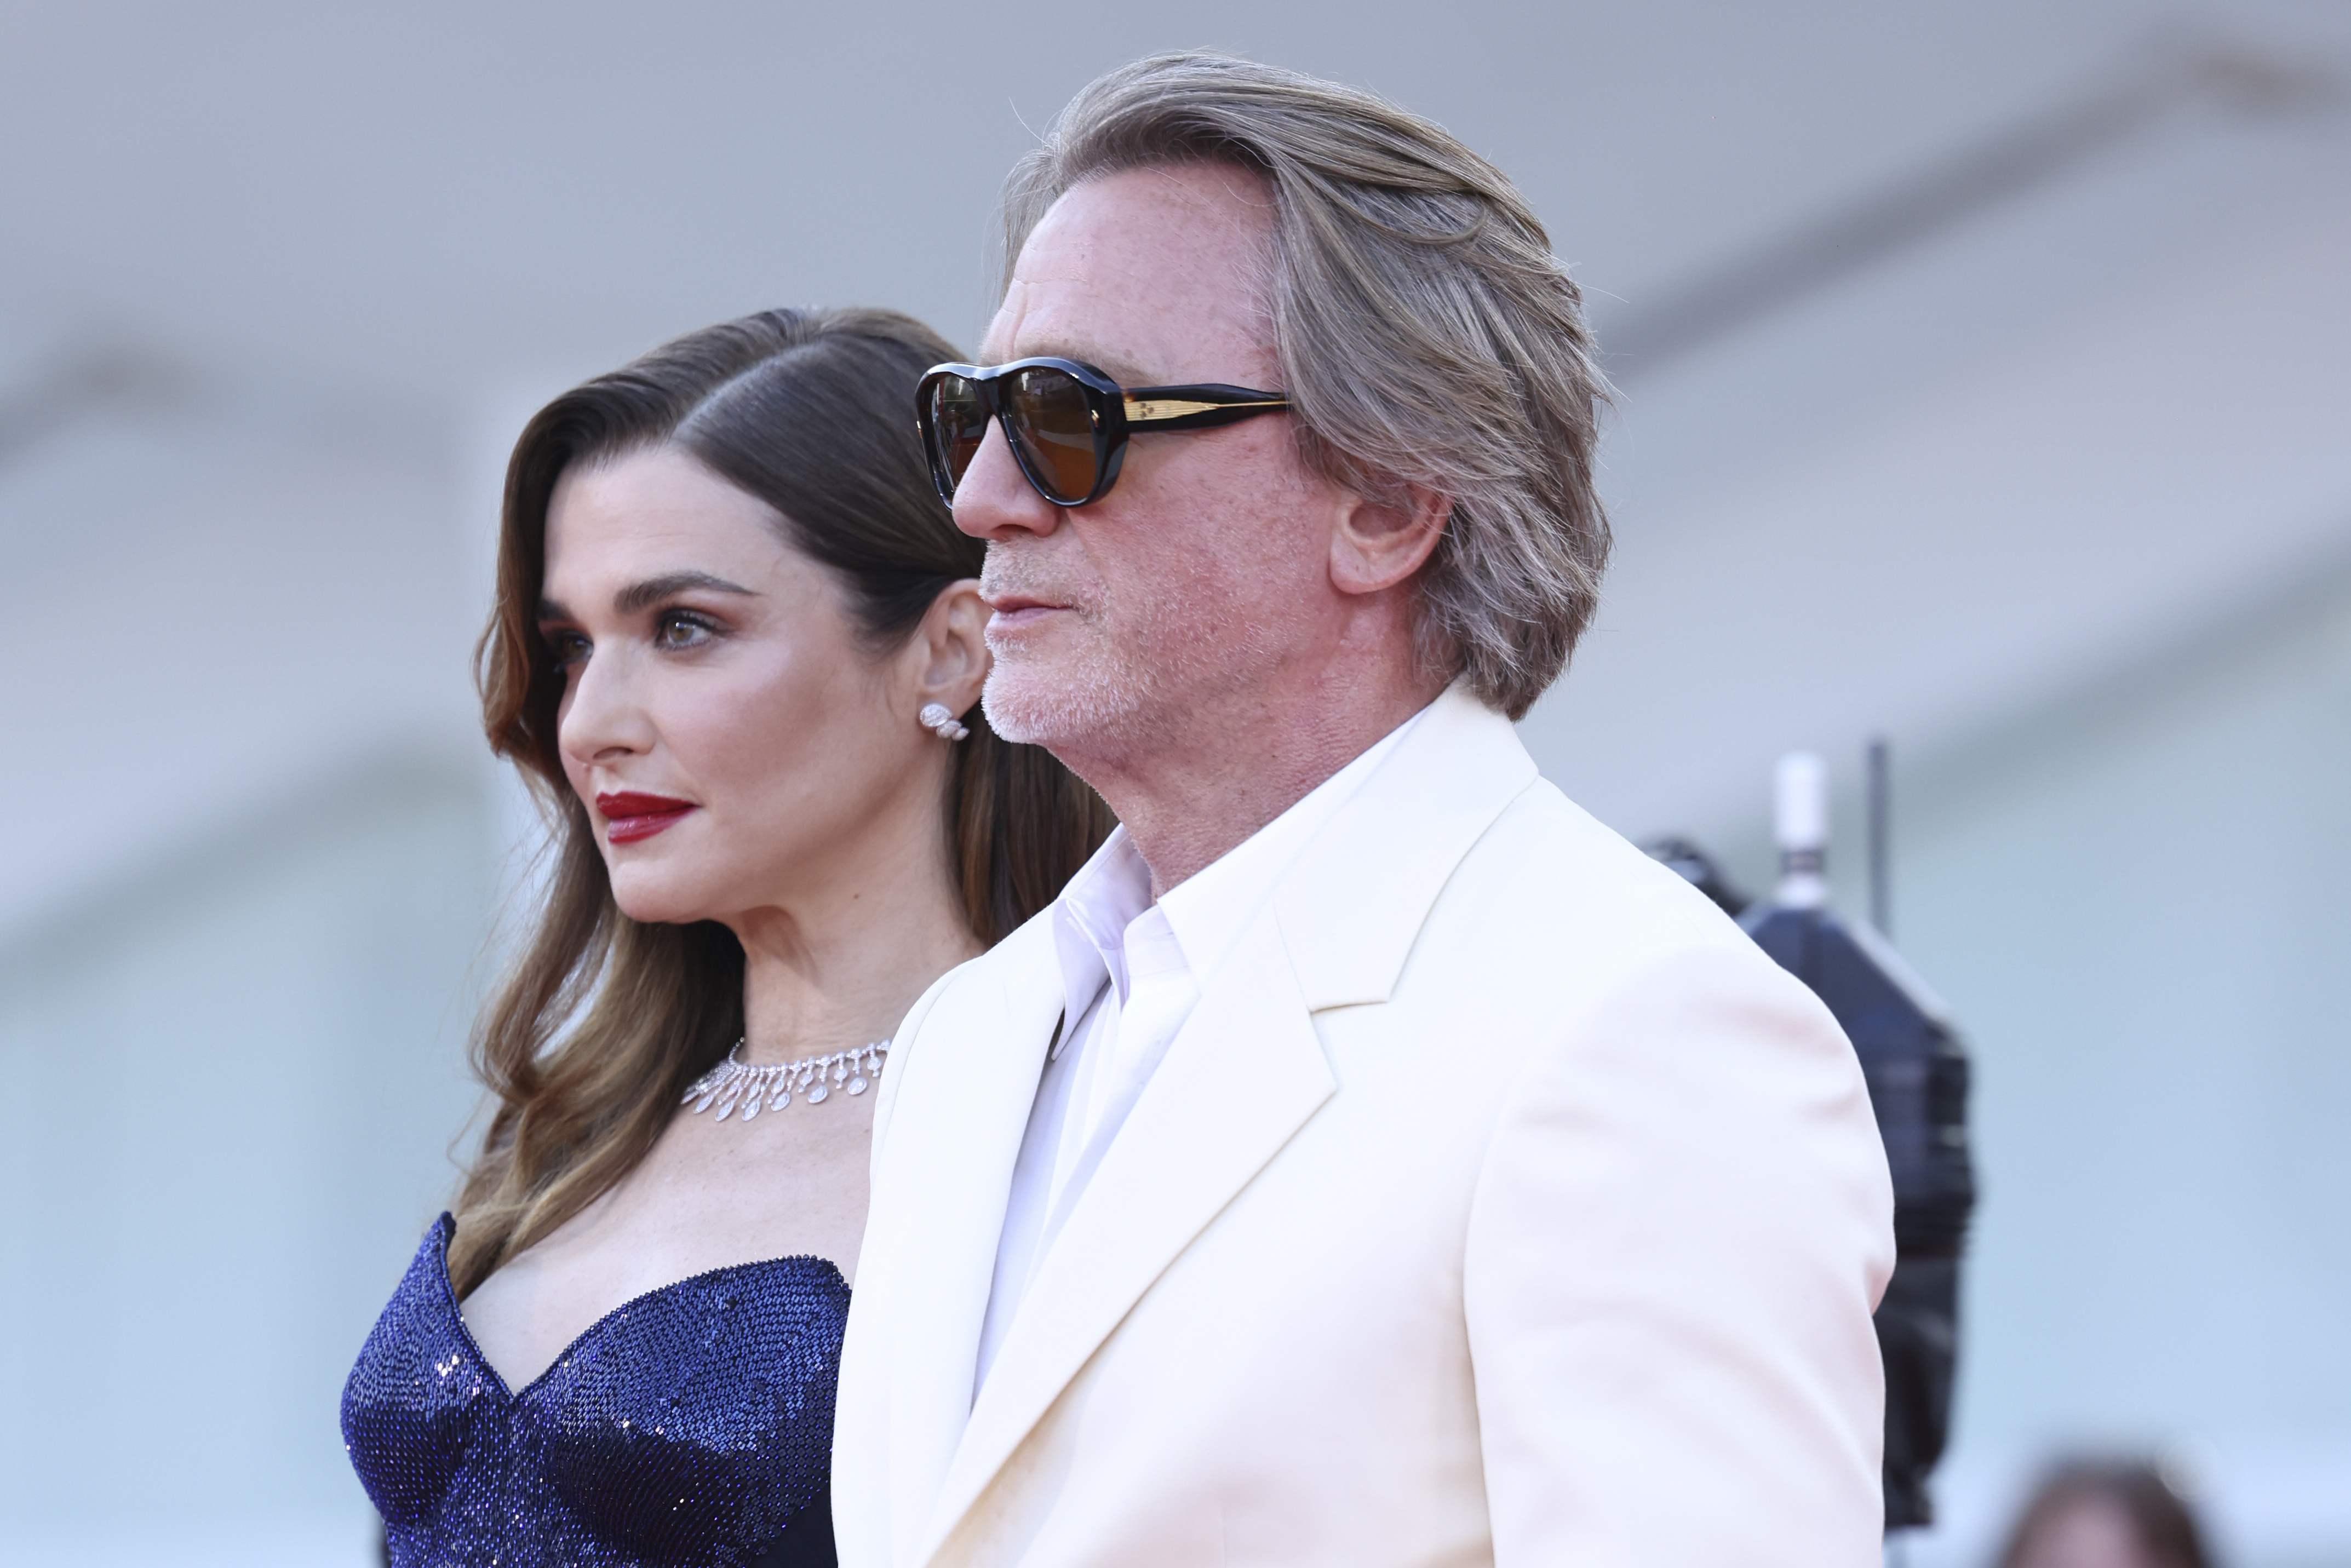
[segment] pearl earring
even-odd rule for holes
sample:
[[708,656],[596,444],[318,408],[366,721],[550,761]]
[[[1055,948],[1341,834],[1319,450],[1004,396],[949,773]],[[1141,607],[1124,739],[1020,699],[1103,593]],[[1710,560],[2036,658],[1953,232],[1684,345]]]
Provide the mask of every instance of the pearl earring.
[[944,705],[935,702],[925,705],[918,712],[918,723],[931,730],[941,738],[954,743],[967,738],[969,731]]

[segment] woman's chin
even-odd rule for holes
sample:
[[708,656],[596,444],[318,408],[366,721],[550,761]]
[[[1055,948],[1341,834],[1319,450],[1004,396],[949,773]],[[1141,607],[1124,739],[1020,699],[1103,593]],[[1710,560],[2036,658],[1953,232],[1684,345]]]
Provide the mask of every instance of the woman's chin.
[[624,915],[640,924],[691,924],[713,918],[714,900],[697,895],[700,890],[678,886],[676,879],[616,873],[611,879],[615,903]]

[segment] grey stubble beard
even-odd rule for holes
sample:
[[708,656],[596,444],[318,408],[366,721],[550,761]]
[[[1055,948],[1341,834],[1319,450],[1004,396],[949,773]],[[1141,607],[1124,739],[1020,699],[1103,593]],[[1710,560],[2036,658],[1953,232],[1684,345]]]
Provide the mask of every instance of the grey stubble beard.
[[[1098,602],[1071,604],[1087,643],[1046,665],[987,639],[993,661],[981,701],[991,727],[1006,740],[1043,746],[1068,760],[1076,756],[1134,756],[1168,744],[1180,732],[1187,694],[1228,674],[1237,661],[1246,666],[1258,636],[1230,610],[1231,599],[1203,576],[1192,577],[1119,638]],[[983,573],[984,591],[1002,591],[1019,573],[1008,570]],[[999,558],[991,550],[988,567],[998,567]]]
[[1092,632],[1092,648],[1071,651],[1071,656],[1041,661],[988,640],[994,661],[983,689],[982,706],[992,728],[1007,740],[1056,749],[1092,750],[1129,738],[1155,703],[1150,680],[1130,666],[1130,661],[1084,612],[1074,612]]

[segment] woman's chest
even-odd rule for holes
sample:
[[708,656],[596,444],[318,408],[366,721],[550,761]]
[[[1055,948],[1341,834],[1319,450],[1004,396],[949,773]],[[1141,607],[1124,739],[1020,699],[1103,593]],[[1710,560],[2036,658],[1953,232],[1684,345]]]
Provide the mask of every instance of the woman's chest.
[[575,1338],[617,1307],[672,1283],[716,1270],[778,1258],[821,1259],[849,1279],[862,1235],[866,1211],[867,1138],[827,1137],[829,1124],[810,1133],[781,1116],[746,1128],[681,1116],[645,1159],[615,1186],[543,1239],[503,1265],[465,1299],[463,1316],[478,1346],[510,1388],[537,1378]]

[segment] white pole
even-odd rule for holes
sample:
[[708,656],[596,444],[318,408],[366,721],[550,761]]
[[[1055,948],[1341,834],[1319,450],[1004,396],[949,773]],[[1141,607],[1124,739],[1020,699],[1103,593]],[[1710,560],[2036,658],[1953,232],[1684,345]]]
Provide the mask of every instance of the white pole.
[[1815,909],[1826,904],[1827,891],[1823,871],[1828,835],[1827,790],[1824,763],[1817,754],[1795,751],[1780,758],[1775,774],[1775,827],[1782,871],[1774,901],[1785,908]]

